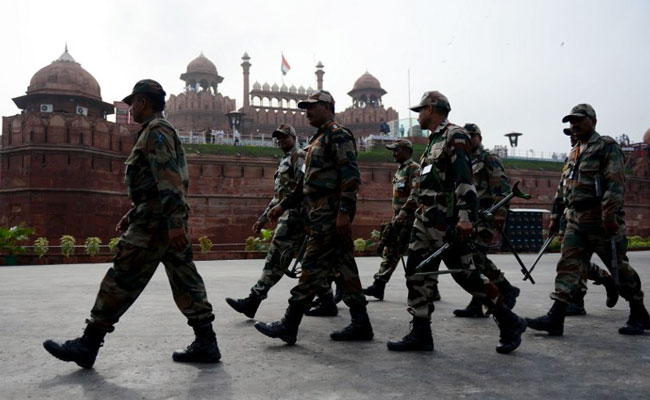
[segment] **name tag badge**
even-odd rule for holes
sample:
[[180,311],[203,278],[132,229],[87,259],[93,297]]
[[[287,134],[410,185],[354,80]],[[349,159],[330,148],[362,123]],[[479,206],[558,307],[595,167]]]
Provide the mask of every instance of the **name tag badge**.
[[425,166],[420,174],[425,175],[431,172],[432,166],[432,164],[428,164],[430,165]]
[[406,186],[405,182],[398,182],[397,184],[397,188],[400,189],[405,188]]
[[303,164],[301,167],[301,172],[305,173],[306,171],[306,164]]

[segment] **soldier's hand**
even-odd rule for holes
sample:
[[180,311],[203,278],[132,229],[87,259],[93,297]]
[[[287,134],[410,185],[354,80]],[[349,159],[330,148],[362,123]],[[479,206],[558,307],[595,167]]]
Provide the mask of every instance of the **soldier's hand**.
[[275,221],[283,214],[285,210],[282,206],[278,204],[279,205],[274,206],[268,213],[267,216],[271,221]]
[[619,229],[619,225],[617,221],[612,219],[610,220],[605,220],[603,223],[604,228],[607,235],[607,236],[611,236],[616,234],[617,233]]
[[187,235],[183,227],[178,227],[176,228],[171,228],[169,231],[170,244],[173,249],[177,251],[181,251],[186,248],[189,242]]
[[265,225],[265,222],[259,221],[260,220],[256,221],[252,228],[253,232],[255,233],[259,233]]
[[551,219],[549,226],[549,236],[559,231],[559,221],[556,219]]
[[349,214],[338,212],[336,220],[336,229],[338,234],[342,236],[349,236],[351,233],[351,225],[350,218]]
[[403,214],[401,213],[399,214],[393,218],[393,222],[395,225],[399,225],[403,224],[406,218],[407,217]]
[[120,220],[116,226],[115,229],[118,233],[122,233],[126,231],[128,229],[129,223],[129,213],[126,213]]
[[473,226],[471,222],[467,221],[459,221],[456,226],[457,235],[460,240],[468,240],[471,235],[473,230]]

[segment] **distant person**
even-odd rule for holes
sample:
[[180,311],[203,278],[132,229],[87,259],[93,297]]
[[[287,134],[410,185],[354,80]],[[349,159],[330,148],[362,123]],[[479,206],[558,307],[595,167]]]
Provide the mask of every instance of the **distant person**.
[[380,129],[379,128],[380,132],[381,133],[385,135],[389,135],[391,131],[390,128],[390,126],[383,120],[381,120]]
[[131,94],[122,100],[129,105],[134,121],[142,125],[134,146],[126,161],[125,179],[128,193],[133,205],[116,226],[117,231],[124,232],[120,239],[113,264],[103,279],[84,332],[81,337],[61,343],[48,340],[43,343],[46,350],[55,357],[65,361],[73,361],[83,368],[92,368],[99,350],[107,333],[113,332],[114,326],[142,292],[155,272],[160,262],[164,264],[176,305],[185,316],[195,335],[195,340],[186,350],[173,353],[173,360],[179,362],[215,363],[219,361],[221,356],[212,324],[214,317],[212,306],[208,301],[205,287],[193,261],[192,245],[188,235],[188,219],[189,209],[186,198],[189,180],[186,158],[175,128],[161,115],[165,104],[165,92],[158,82],[148,79],[137,82]]
[[[581,280],[586,276],[593,253],[598,254],[614,277],[618,276],[619,295],[629,302],[630,314],[625,326],[619,328],[619,333],[627,335],[641,335],[650,328],[650,316],[644,304],[644,295],[638,274],[630,265],[626,255],[627,239],[625,230],[624,203],[625,184],[623,151],[613,138],[599,135],[595,129],[597,121],[595,110],[588,104],[578,104],[561,121],[570,123],[571,132],[578,141],[571,151],[566,164],[566,178],[563,196],[566,209],[563,213],[555,212],[548,230],[551,234],[560,229],[560,216],[565,215],[567,222],[561,247],[561,256],[558,262],[554,291],[550,296],[554,302],[547,314],[536,318],[527,318],[528,325],[531,329],[548,332],[552,336],[562,336],[567,307],[579,297]],[[615,257],[618,268],[614,272],[612,262],[612,242],[616,252]]]

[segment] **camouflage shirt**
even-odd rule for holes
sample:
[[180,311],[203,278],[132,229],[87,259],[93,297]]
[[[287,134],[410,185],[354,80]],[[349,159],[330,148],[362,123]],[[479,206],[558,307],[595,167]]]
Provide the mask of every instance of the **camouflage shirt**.
[[607,136],[600,136],[595,130],[587,144],[582,146],[578,144],[572,148],[566,164],[566,178],[564,190],[564,202],[567,209],[567,218],[575,222],[602,220],[616,220],[616,213],[622,212],[625,182],[624,171],[624,156],[622,150],[615,140]]
[[299,182],[303,178],[304,172],[305,160],[304,162],[305,155],[303,151],[294,146],[291,150],[285,152],[284,156],[280,162],[274,177],[275,178],[274,187],[274,196],[258,220],[264,223],[268,221],[267,214],[271,209],[293,193]]
[[393,178],[393,210],[395,217],[399,214],[405,214],[405,216],[409,216],[413,215],[417,207],[417,191],[419,182],[420,168],[419,164],[415,162],[410,158],[400,164]]
[[305,161],[306,169],[304,179],[303,192],[305,196],[320,198],[332,194],[340,195],[341,206],[352,208],[356,205],[357,195],[361,181],[357,160],[356,142],[351,132],[346,128],[342,126],[335,121],[331,120],[320,127],[315,135],[311,138]]
[[420,160],[420,178],[418,194],[422,203],[435,202],[441,210],[446,211],[448,216],[458,215],[459,221],[474,221],[476,217],[477,198],[475,186],[472,181],[472,172],[470,156],[470,138],[467,132],[461,127],[445,121],[429,136],[429,143]]
[[[512,190],[510,180],[500,159],[497,155],[489,152],[481,145],[472,155],[472,168],[474,184],[476,188],[479,205],[479,209],[483,210],[487,209],[507,195]],[[507,207],[502,207],[493,214],[505,216],[507,212]]]
[[186,195],[189,183],[189,178],[185,154],[181,143],[173,126],[158,113],[149,120],[143,123],[135,144],[125,163],[126,167],[125,180],[129,197],[133,203],[133,207],[129,214],[130,225],[123,238],[126,242],[139,246],[147,246],[152,233],[164,229],[181,227],[185,225],[188,217],[189,208],[186,201]]

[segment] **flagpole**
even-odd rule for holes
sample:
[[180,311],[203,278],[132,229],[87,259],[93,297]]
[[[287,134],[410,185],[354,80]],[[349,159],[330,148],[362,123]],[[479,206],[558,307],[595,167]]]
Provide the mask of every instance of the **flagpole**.
[[407,132],[407,136],[410,135],[412,125],[412,121],[411,102],[410,104],[411,99],[411,95],[410,88],[411,90],[410,83],[410,67],[407,71],[408,77],[408,85],[407,83],[408,91],[408,98],[409,118],[409,128]]

